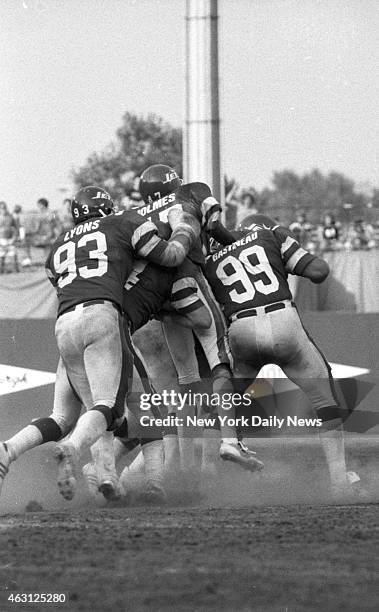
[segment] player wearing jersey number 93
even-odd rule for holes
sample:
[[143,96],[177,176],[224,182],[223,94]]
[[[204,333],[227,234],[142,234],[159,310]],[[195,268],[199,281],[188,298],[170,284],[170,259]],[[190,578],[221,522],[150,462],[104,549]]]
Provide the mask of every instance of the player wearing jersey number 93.
[[[78,420],[70,436],[70,441],[57,445],[54,453],[58,463],[58,486],[65,499],[72,499],[76,486],[76,462],[83,450],[93,444],[105,431],[114,428],[124,413],[125,398],[132,375],[132,357],[126,341],[122,315],[124,285],[138,256],[157,264],[175,268],[183,262],[194,241],[198,238],[200,227],[198,223],[186,223],[186,216],[176,219],[170,239],[166,241],[159,237],[157,227],[133,211],[117,213],[110,195],[99,186],[89,186],[80,190],[73,199],[71,209],[75,226],[57,238],[46,261],[46,272],[58,294],[58,314],[55,331],[62,365],[58,372],[56,385],[60,385],[59,376],[66,376],[79,401],[88,410]],[[58,419],[55,412],[48,417],[37,419],[5,443],[0,443],[0,487],[12,461],[25,451],[47,441],[57,441],[67,434],[72,424],[72,405],[63,406]]]

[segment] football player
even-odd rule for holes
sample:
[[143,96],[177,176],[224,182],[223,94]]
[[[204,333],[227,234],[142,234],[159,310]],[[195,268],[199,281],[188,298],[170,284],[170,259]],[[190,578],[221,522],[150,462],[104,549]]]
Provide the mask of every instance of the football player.
[[[135,262],[132,271],[125,285],[123,307],[126,316],[125,320],[132,334],[139,330],[171,300],[175,314],[181,325],[193,328],[208,328],[211,324],[211,319],[207,309],[193,288],[181,300],[176,300],[175,280],[176,270],[152,264],[142,258]],[[163,449],[159,441],[162,441],[162,435],[157,429],[149,428],[149,435],[141,438],[133,434],[125,421],[115,432],[115,441],[106,436],[98,441],[91,449],[93,461],[82,468],[90,490],[96,492],[100,490],[110,501],[118,496],[117,476],[115,470],[115,460],[134,449],[136,445],[141,444],[146,476],[146,489],[144,497],[145,501],[154,502],[164,501],[165,497],[163,485]],[[134,357],[134,364],[138,372],[144,392],[151,394],[155,392],[143,356],[135,345],[131,343],[130,347]],[[166,224],[157,222],[160,237],[169,238],[171,231]],[[149,344],[149,351],[153,350]],[[188,277],[189,287],[191,283]]]
[[[165,165],[158,164],[149,167],[141,174],[139,188],[144,204],[136,210],[140,215],[153,221],[166,221],[170,210],[177,209],[193,215],[199,221],[203,233],[209,235],[222,244],[228,244],[234,241],[233,235],[220,223],[221,206],[214,197],[208,185],[201,182],[183,183],[174,169]],[[221,396],[226,393],[233,393],[230,354],[227,342],[225,321],[222,313],[203,274],[202,267],[205,262],[202,244],[200,237],[189,252],[187,261],[178,270],[176,287],[178,300],[188,292],[188,279],[190,275],[192,285],[205,303],[212,318],[212,325],[206,330],[196,329],[195,333],[203,349],[211,370],[213,392]],[[165,317],[163,324],[165,336],[169,350],[177,371],[179,384],[183,393],[194,390],[194,385],[200,381],[192,333],[190,329],[186,330],[177,325],[174,317]],[[263,465],[237,436],[236,428],[227,424],[225,418],[221,427],[221,438],[220,455],[222,459],[236,462],[242,467],[250,471],[261,469]],[[185,465],[194,464],[194,454],[191,440],[182,441],[182,449],[186,449]],[[219,415],[224,416],[222,409],[220,401]],[[233,418],[233,408],[228,416]]]
[[[78,191],[70,206],[75,226],[63,234],[54,243],[46,263],[47,274],[58,294],[58,315],[55,330],[59,352],[71,385],[88,411],[77,420],[69,440],[56,446],[55,455],[58,465],[58,488],[65,499],[73,499],[76,486],[76,462],[83,450],[93,444],[105,431],[116,427],[123,415],[125,398],[132,373],[132,357],[126,341],[121,316],[124,285],[132,269],[135,258],[140,256],[160,265],[174,268],[182,263],[200,231],[200,225],[193,216],[175,210],[167,216],[173,232],[168,242],[159,238],[156,226],[133,211],[115,213],[114,204],[109,194],[100,187],[90,186]],[[58,441],[68,430],[65,414],[60,422],[52,416],[35,421],[12,439],[0,445],[0,478],[1,484],[11,463],[19,454],[20,446],[25,450],[47,441]]]
[[229,340],[233,356],[236,376],[243,380],[254,381],[259,371],[265,364],[274,363],[280,366],[288,378],[305,392],[322,424],[321,438],[328,465],[333,493],[337,495],[349,488],[350,478],[346,469],[341,414],[329,363],[304,328],[286,280],[289,273],[308,278],[314,283],[321,283],[330,274],[327,262],[303,250],[287,229],[275,224],[270,218],[258,215],[250,217],[244,225],[247,229],[238,233],[239,237],[233,244],[220,248],[207,259],[206,274],[216,297],[223,309],[229,324]]

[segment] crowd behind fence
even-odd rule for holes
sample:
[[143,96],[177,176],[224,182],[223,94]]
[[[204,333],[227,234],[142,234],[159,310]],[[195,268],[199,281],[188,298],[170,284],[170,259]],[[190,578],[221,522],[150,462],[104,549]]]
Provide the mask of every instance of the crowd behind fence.
[[[43,265],[54,241],[62,233],[73,226],[70,210],[70,202],[68,198],[63,201],[59,210],[50,210],[48,201],[44,198],[39,198],[36,209],[25,211],[18,205],[11,211],[5,202],[0,202],[0,274],[32,270]],[[326,251],[349,250],[366,250],[379,248],[379,221],[370,223],[358,218],[341,224],[332,214],[326,214],[319,223],[310,223],[305,214],[299,214],[289,227],[302,246],[313,253],[321,254]],[[258,212],[265,215],[265,210],[258,210],[255,206],[254,198],[246,196],[239,201],[226,202],[226,222],[229,229],[235,229],[243,218]],[[139,192],[131,191],[118,204],[119,209],[129,209],[138,207],[141,203]],[[280,224],[280,218],[275,219]]]

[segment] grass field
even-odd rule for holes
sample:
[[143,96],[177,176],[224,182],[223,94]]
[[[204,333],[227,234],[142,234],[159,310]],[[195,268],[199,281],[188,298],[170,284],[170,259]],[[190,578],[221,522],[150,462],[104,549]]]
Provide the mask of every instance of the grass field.
[[[94,507],[81,488],[81,496],[72,503],[46,496],[56,489],[51,474],[47,483],[45,474],[56,467],[43,460],[51,451],[35,451],[35,458],[40,457],[41,473],[34,473],[34,481],[26,481],[22,465],[14,465],[5,484],[0,517],[0,611],[46,610],[51,608],[65,610],[138,612],[143,611],[265,612],[362,611],[379,609],[379,505],[379,459],[377,455],[377,440],[360,439],[347,445],[350,468],[359,471],[369,491],[371,503],[332,504],[322,455],[316,443],[305,446],[296,442],[264,441],[255,444],[266,464],[264,472],[258,476],[244,472],[235,466],[222,464],[216,476],[202,483],[202,497],[194,498],[190,506],[180,505],[180,483],[175,502],[166,507]],[[67,601],[61,604],[11,603],[7,601],[10,593],[66,593]],[[22,512],[30,498],[41,502],[46,511],[32,513]],[[18,503],[14,506],[14,491],[18,491]]]
[[[378,582],[379,518],[378,506],[367,504],[346,506],[314,506],[300,505],[230,508],[106,508],[5,516],[1,520],[0,579],[0,610],[35,610],[57,608],[64,610],[119,610],[130,612],[158,610],[167,611],[275,611],[290,612],[297,611],[378,610]],[[11,592],[66,593],[67,602],[60,604],[14,604],[6,602]]]

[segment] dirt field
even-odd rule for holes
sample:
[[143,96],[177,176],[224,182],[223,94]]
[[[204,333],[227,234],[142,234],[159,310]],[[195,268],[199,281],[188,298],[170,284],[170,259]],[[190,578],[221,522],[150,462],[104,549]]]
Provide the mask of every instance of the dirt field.
[[[298,611],[377,610],[379,600],[378,583],[379,513],[377,504],[344,506],[282,506],[231,508],[124,508],[80,510],[3,516],[0,520],[0,610],[45,610],[53,607],[65,610],[118,610],[130,612],[157,610],[178,612],[185,611]],[[68,601],[64,604],[6,604],[10,592],[66,593]]]

